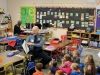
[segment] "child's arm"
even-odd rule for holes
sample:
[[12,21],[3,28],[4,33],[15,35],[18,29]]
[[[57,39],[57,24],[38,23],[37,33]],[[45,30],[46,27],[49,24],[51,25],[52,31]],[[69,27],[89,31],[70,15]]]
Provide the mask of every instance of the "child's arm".
[[49,69],[48,75],[55,75],[53,74],[52,73]]
[[61,66],[64,67],[65,67],[65,59],[62,59],[62,61]]

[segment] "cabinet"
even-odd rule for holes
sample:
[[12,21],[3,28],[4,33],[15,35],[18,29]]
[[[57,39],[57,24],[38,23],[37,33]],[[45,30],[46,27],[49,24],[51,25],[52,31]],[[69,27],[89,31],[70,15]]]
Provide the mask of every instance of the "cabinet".
[[11,31],[13,31],[12,24],[12,20],[8,20],[8,28],[7,29]]
[[[81,38],[81,39],[89,41],[90,35],[89,33],[76,31],[67,31],[67,39],[70,40],[73,38]],[[73,36],[74,35],[76,36]]]
[[[97,43],[97,47],[93,47],[95,48],[100,48],[100,47],[99,43],[100,45],[100,34],[98,34],[95,32],[90,33],[86,32],[74,31],[67,31],[67,40],[71,40],[73,38],[79,38],[88,42],[87,46],[90,47],[89,43],[90,43],[92,37],[94,39],[93,42],[98,42]],[[90,46],[92,47],[94,46]],[[74,36],[73,37],[73,35],[74,35]],[[93,44],[94,44],[95,43],[93,43]],[[99,45],[99,46],[98,46],[98,45]]]

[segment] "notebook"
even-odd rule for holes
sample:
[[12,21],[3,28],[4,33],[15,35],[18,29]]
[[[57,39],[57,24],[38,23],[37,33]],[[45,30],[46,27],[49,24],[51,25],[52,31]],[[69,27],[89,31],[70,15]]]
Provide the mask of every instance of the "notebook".
[[25,39],[22,45],[23,48],[26,54],[28,54],[29,50],[29,47],[27,45]]

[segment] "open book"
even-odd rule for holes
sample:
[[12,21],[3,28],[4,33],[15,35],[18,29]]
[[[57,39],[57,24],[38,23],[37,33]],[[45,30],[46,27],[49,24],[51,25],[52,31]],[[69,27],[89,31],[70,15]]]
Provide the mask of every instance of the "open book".
[[26,54],[29,52],[29,47],[27,45],[25,39],[22,45],[23,48]]

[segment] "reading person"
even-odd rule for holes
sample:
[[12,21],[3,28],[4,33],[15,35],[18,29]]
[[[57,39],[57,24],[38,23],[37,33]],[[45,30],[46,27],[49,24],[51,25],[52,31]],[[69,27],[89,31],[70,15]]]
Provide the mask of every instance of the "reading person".
[[39,28],[36,26],[35,25],[32,29],[33,33],[31,36],[30,34],[26,40],[27,44],[28,45],[30,50],[29,53],[30,53],[34,56],[32,56],[32,60],[33,60],[37,57],[41,57],[42,59],[42,63],[45,68],[45,66],[46,64],[51,61],[51,59],[42,49],[43,44],[44,46],[44,41],[43,37],[44,39],[43,35],[39,34]]

